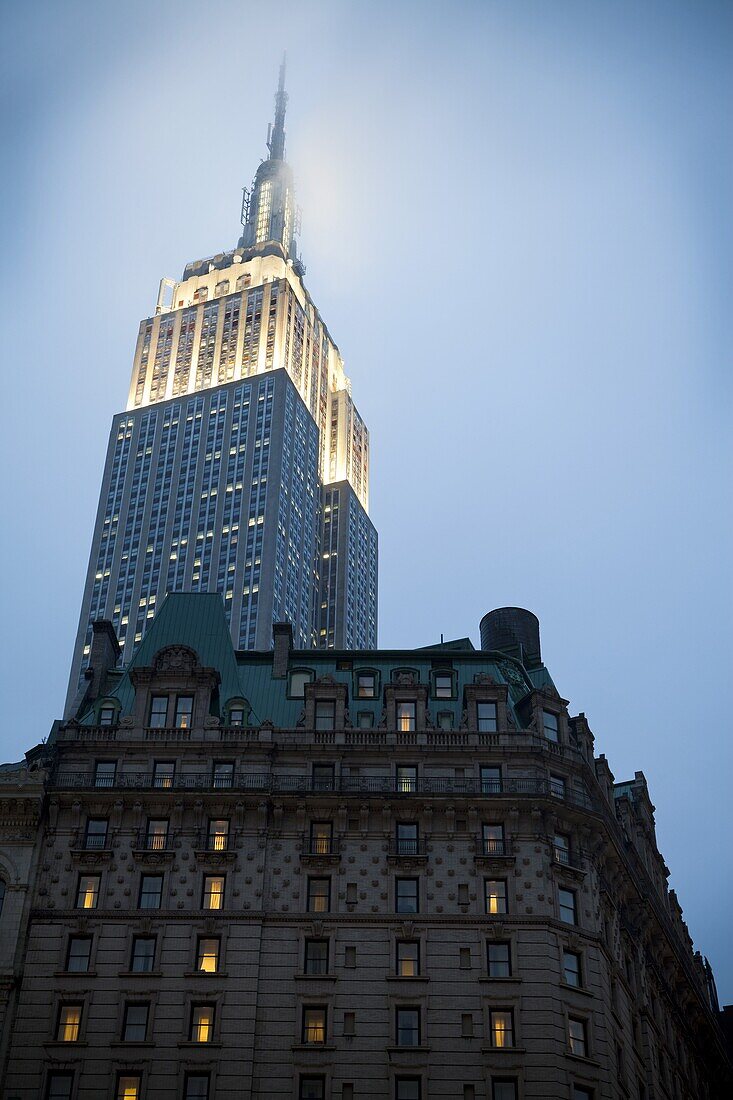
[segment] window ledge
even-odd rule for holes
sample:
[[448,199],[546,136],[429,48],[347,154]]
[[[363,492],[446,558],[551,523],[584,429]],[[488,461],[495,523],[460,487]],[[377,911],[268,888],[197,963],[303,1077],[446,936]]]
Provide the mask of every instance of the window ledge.
[[71,978],[92,978],[97,976],[96,970],[90,970],[80,971],[57,970],[53,973],[53,977],[66,979]]
[[199,978],[209,979],[218,978],[228,978],[228,972],[220,970],[214,971],[203,971],[195,970],[184,972],[183,977],[192,979]]
[[430,981],[430,976],[421,974],[415,975],[399,975],[389,972],[385,974],[385,980],[395,982],[413,983],[426,982]]
[[59,1040],[47,1040],[44,1044],[45,1047],[49,1049],[58,1050],[64,1049],[70,1052],[78,1048],[86,1048],[88,1044],[86,1040],[67,1041]]
[[294,974],[294,979],[297,980],[317,981],[336,982],[338,979],[338,975],[334,973],[315,974],[315,973],[298,972]]
[[152,1040],[112,1040],[109,1045],[115,1048],[152,1048],[156,1046],[156,1042]]
[[[575,986],[565,982],[559,982],[560,988],[570,991],[570,992],[580,994],[585,997],[594,997],[595,995],[591,991],[584,987],[579,986]],[[617,1020],[619,1027],[622,1027],[621,1023]]]
[[514,1055],[526,1053],[526,1048],[519,1046],[508,1046],[500,1047],[489,1044],[486,1044],[481,1046],[481,1052],[484,1054],[505,1054]]
[[504,984],[519,983],[523,980],[520,977],[511,975],[507,976],[492,976],[486,973],[482,973],[479,977],[479,982],[489,983],[497,983]]
[[200,1050],[216,1049],[220,1048],[222,1045],[220,1041],[201,1042],[190,1040],[183,1040],[178,1043],[178,1048],[189,1049],[202,1049]]
[[572,1061],[597,1068],[600,1068],[600,1062],[587,1056],[576,1055],[569,1051],[565,1051],[565,1056]]
[[232,849],[217,850],[207,849],[194,849],[194,856],[198,862],[214,864],[224,863],[236,860],[236,852]]
[[150,979],[163,977],[163,972],[159,970],[143,971],[135,971],[125,970],[118,972],[118,976],[127,979],[149,978]]
[[318,1054],[322,1052],[332,1052],[337,1049],[336,1045],[332,1043],[314,1043],[310,1044],[304,1043],[296,1043],[291,1046],[291,1051],[298,1053]]

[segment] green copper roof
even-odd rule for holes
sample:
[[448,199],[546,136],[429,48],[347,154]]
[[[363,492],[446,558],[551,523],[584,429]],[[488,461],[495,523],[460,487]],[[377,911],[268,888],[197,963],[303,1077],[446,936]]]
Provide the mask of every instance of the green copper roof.
[[[245,698],[251,709],[250,724],[258,725],[267,719],[282,728],[295,728],[303,710],[303,699],[288,698],[289,677],[274,679],[272,651],[234,651],[221,597],[214,593],[170,593],[167,597],[110,696],[119,700],[122,715],[133,713],[134,691],[130,678],[130,669],[151,666],[156,652],[169,645],[186,645],[195,651],[202,666],[216,668],[221,678],[219,697],[220,718],[229,699]],[[383,686],[391,681],[395,668],[414,668],[421,683],[428,683],[434,666],[447,661],[455,671],[457,686],[456,699],[431,700],[431,710],[437,713],[447,711],[453,715],[453,728],[459,729],[462,716],[464,686],[473,683],[479,675],[487,675],[509,687],[509,704],[517,725],[521,725],[515,706],[535,687],[553,685],[545,666],[528,671],[516,659],[497,652],[477,651],[468,638],[418,649],[361,651],[290,650],[288,669],[311,669],[314,680],[327,675],[347,685],[350,714],[355,725],[359,711],[371,712],[373,727],[378,726],[383,709]],[[380,681],[376,699],[356,699],[354,676],[358,668],[377,671]],[[96,710],[92,708],[81,721],[94,725]]]

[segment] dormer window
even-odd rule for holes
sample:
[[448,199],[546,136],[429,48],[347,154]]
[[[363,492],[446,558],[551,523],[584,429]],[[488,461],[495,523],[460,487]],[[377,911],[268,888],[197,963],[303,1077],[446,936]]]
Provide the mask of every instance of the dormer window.
[[167,724],[168,704],[168,695],[153,695],[151,700],[149,726],[152,728],[165,728]]
[[175,721],[175,727],[181,729],[191,729],[194,697],[190,695],[179,695],[176,700]]
[[304,699],[305,695],[305,685],[313,681],[314,675],[312,670],[305,669],[291,670],[289,681],[289,691],[288,693],[291,698]]
[[416,728],[416,705],[415,701],[400,701],[396,705],[397,729],[402,732],[414,731]]
[[454,696],[454,674],[449,670],[439,670],[432,673],[432,693],[434,698],[439,699],[452,699]]
[[495,702],[477,702],[477,724],[479,732],[497,732],[497,706]]
[[240,727],[244,725],[244,708],[240,706],[230,707],[229,714],[229,726]]
[[543,731],[546,738],[555,743],[559,742],[559,721],[557,713],[546,710],[542,710],[543,720]]
[[364,699],[374,699],[376,696],[376,673],[367,671],[365,672],[358,672],[356,676],[356,692],[357,698]]
[[335,729],[335,700],[317,700],[315,706],[315,729],[323,731],[331,730]]
[[116,724],[116,719],[117,709],[114,703],[104,703],[100,706],[99,713],[99,726],[111,726]]

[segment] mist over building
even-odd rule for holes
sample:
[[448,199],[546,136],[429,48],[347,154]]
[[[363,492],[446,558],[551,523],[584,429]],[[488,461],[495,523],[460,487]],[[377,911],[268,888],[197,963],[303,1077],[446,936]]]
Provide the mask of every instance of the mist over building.
[[268,156],[259,166],[242,203],[242,234],[236,248],[187,264],[180,280],[162,279],[155,312],[140,323],[126,410],[113,418],[70,677],[67,710],[81,687],[95,619],[109,619],[118,634],[122,663],[140,641],[166,593],[171,591],[218,592],[222,597],[235,648],[269,648],[273,621],[290,621],[299,647],[373,648],[377,643],[377,533],[369,517],[369,432],[354,403],[341,355],[307,290],[296,241],[300,223],[292,170],[285,159],[285,64],[283,60],[268,141]]

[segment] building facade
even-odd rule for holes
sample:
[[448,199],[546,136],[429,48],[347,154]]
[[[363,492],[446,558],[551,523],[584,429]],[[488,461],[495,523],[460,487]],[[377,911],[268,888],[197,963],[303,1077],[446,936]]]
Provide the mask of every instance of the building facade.
[[219,595],[169,594],[124,672],[109,623],[94,630],[83,710],[55,726],[45,751],[50,771],[26,945],[2,1100],[360,1100],[725,1100],[732,1084],[709,968],[693,947],[655,842],[654,813],[643,774],[617,784],[583,714],[572,716],[541,659],[537,619],[520,609],[502,609],[483,618],[479,651],[466,639],[414,651],[295,649],[292,626],[278,623],[270,651],[235,651]]
[[[236,648],[269,648],[273,622],[290,621],[299,647],[375,648],[377,641],[377,534],[369,518],[369,433],[353,402],[342,358],[306,288],[295,239],[299,221],[291,168],[284,159],[286,95],[282,68],[268,150],[243,204],[243,232],[237,248],[187,264],[180,281],[162,280],[155,313],[140,323],[126,411],[113,418],[71,671],[67,710],[76,699],[92,643],[92,623],[103,618],[115,624],[122,660],[142,638],[164,595],[170,591],[218,592],[223,599]],[[345,553],[321,550],[324,541],[332,542],[325,496],[341,497]]]

